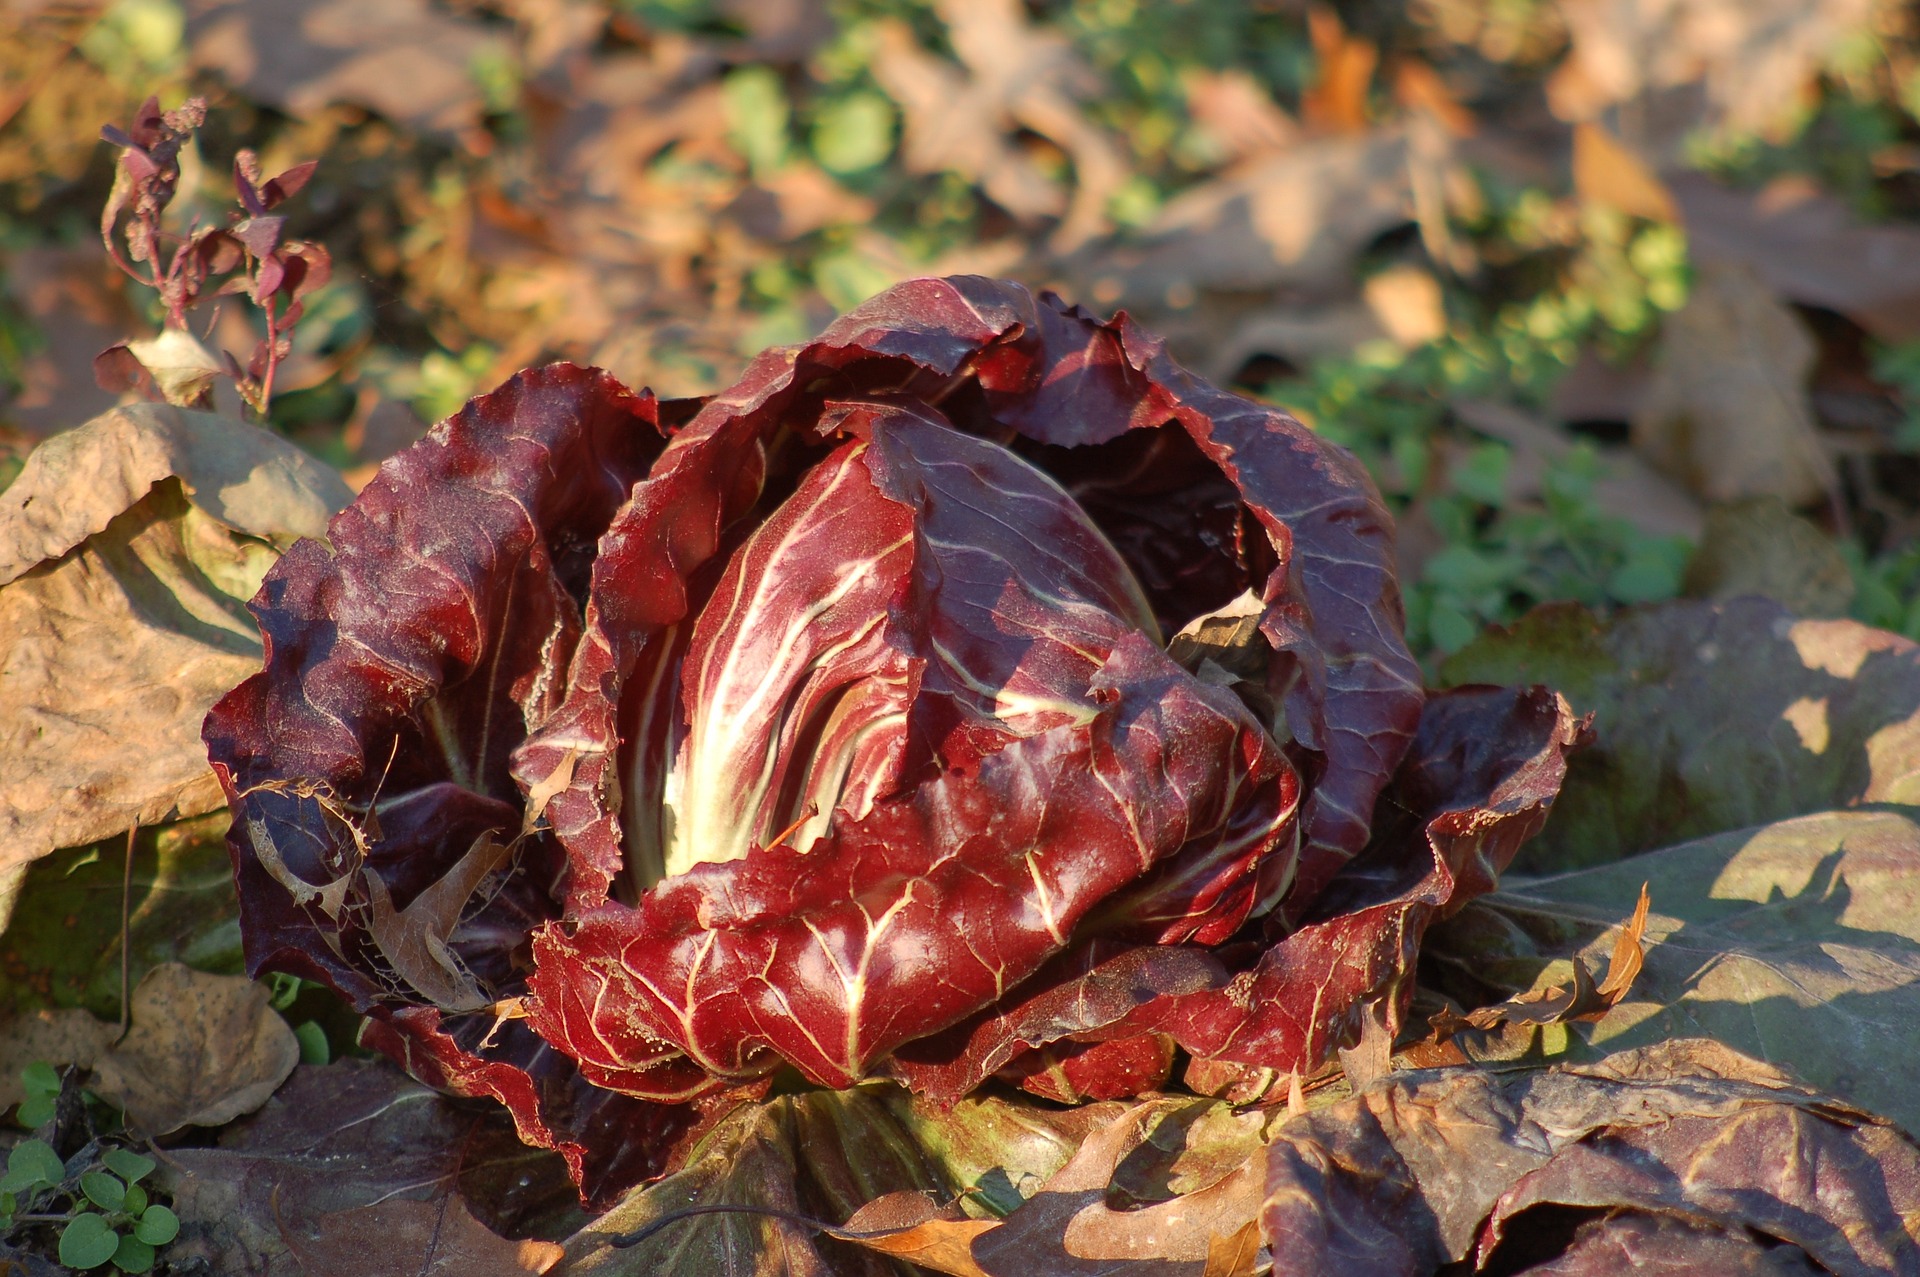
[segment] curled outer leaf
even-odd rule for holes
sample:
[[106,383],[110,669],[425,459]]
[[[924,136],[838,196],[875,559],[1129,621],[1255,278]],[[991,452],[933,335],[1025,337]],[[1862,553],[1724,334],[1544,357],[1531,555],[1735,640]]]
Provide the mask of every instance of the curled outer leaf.
[[[620,1125],[663,1134],[692,1121],[592,1088],[519,1022],[482,1046],[495,1017],[467,1003],[443,1017],[384,955],[373,925],[372,875],[400,915],[457,867],[479,838],[508,839],[522,827],[520,793],[506,771],[509,754],[552,703],[555,671],[579,635],[579,604],[596,539],[665,442],[654,401],[595,371],[559,365],[522,374],[463,410],[385,468],[320,541],[302,541],[283,557],[252,606],[267,641],[267,667],[219,703],[205,726],[211,757],[236,817],[230,836],[250,971],[284,970],[329,983],[374,1017],[368,1040],[401,1058],[424,1080],[507,1103],[525,1138],[559,1148],[590,1184],[612,1191],[659,1168],[628,1146]],[[559,850],[543,830],[520,841],[509,872],[490,871],[468,897],[435,912],[458,919],[442,943],[489,1000],[524,988],[515,956],[533,927],[556,912],[550,886],[562,863]]]
[[[1032,1068],[1032,1058],[1010,1050],[1058,1042],[1121,1042],[1133,1037],[1166,1035],[1201,1062],[1306,1075],[1361,1038],[1368,1022],[1390,1042],[1411,995],[1413,963],[1427,926],[1490,890],[1517,850],[1543,825],[1587,725],[1573,716],[1564,699],[1549,690],[1474,687],[1438,694],[1428,701],[1412,749],[1385,796],[1372,843],[1323,893],[1299,928],[1269,946],[1224,947],[1210,954],[1164,945],[1130,955],[1140,965],[1126,995],[1097,997],[1092,972],[1059,983],[1081,996],[1006,1001],[896,1054],[889,1069],[915,1088],[943,1098],[963,1094],[1010,1060],[1015,1072]],[[1220,976],[1185,988],[1168,987],[1182,978],[1172,964],[1198,959],[1228,967]],[[1108,952],[1101,963],[1119,970],[1124,957]]]

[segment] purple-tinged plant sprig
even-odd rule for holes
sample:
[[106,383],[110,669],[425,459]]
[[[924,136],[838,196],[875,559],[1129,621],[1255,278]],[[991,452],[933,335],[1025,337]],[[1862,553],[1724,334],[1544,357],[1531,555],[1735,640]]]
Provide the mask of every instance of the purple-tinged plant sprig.
[[[270,406],[277,369],[291,351],[292,335],[304,312],[304,298],[331,278],[330,256],[322,245],[285,237],[285,217],[272,211],[308,184],[318,161],[305,162],[264,179],[255,152],[243,148],[234,159],[234,177],[239,205],[225,227],[203,227],[195,217],[183,235],[167,231],[162,223],[181,181],[180,152],[206,120],[206,102],[197,97],[165,112],[151,96],[136,113],[130,131],[106,124],[100,136],[121,149],[112,190],[101,216],[101,238],[111,258],[127,276],[157,291],[165,310],[164,333],[156,339],[118,343],[95,358],[96,380],[109,391],[139,388],[146,396],[189,407],[210,408],[213,377],[228,374],[251,411],[264,420]],[[263,313],[265,331],[244,368],[229,351],[215,358],[190,331],[186,312],[201,300],[243,294]]]

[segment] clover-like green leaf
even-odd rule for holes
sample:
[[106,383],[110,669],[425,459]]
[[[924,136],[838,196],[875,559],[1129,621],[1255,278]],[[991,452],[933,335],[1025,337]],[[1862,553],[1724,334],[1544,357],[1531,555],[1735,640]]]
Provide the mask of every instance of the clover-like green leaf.
[[65,1176],[64,1164],[52,1147],[39,1139],[29,1139],[16,1146],[9,1155],[6,1173],[0,1177],[0,1191],[17,1193],[35,1188],[59,1183]]
[[114,1258],[121,1240],[102,1215],[91,1212],[85,1212],[74,1217],[61,1231],[58,1247],[58,1256],[61,1263],[72,1269],[92,1269]]
[[137,1184],[154,1170],[157,1164],[153,1159],[124,1148],[115,1148],[107,1151],[101,1159],[104,1165],[129,1185]]
[[153,1246],[165,1245],[179,1235],[180,1221],[171,1209],[163,1205],[153,1205],[146,1208],[134,1228],[134,1236],[146,1244]]
[[42,1060],[36,1060],[27,1064],[20,1073],[23,1089],[30,1095],[58,1095],[61,1088],[60,1072],[50,1063]]
[[53,1117],[56,1109],[56,1097],[34,1094],[22,1100],[16,1110],[16,1120],[19,1125],[28,1129],[37,1129]]
[[81,1190],[88,1200],[105,1211],[114,1212],[123,1209],[127,1186],[114,1175],[101,1171],[90,1171],[83,1174],[80,1179]]
[[146,1273],[152,1269],[156,1257],[154,1246],[131,1235],[118,1236],[115,1251],[111,1257],[114,1265],[125,1273],[134,1274]]

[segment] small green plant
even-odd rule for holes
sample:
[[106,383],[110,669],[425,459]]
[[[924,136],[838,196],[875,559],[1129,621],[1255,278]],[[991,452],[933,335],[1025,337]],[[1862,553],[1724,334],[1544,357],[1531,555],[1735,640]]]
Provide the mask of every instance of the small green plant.
[[14,1234],[36,1228],[57,1230],[57,1256],[68,1269],[87,1271],[110,1263],[125,1274],[146,1273],[153,1268],[157,1248],[173,1241],[181,1228],[176,1214],[165,1205],[152,1202],[141,1182],[156,1168],[155,1160],[126,1148],[89,1146],[73,1159],[63,1162],[51,1144],[33,1137],[12,1148],[4,1175],[0,1175],[0,1239],[12,1239]]
[[270,1006],[287,1018],[300,1048],[302,1064],[323,1065],[332,1060],[332,1048],[324,1027],[316,1021],[308,1019],[296,1021],[290,1013],[304,990],[324,987],[296,976],[278,972],[268,975],[267,983],[271,992]]
[[1488,624],[1512,621],[1538,602],[1570,598],[1597,608],[1653,601],[1677,595],[1690,546],[1684,538],[1654,536],[1603,510],[1592,497],[1601,461],[1593,444],[1578,440],[1565,453],[1546,459],[1537,497],[1518,498],[1509,484],[1515,452],[1506,442],[1474,439],[1453,424],[1449,400],[1474,398],[1535,402],[1562,365],[1534,339],[1452,335],[1407,355],[1386,348],[1314,363],[1303,380],[1273,386],[1269,395],[1312,421],[1316,429],[1365,458],[1397,518],[1417,517],[1439,543],[1411,579],[1403,579],[1409,643],[1417,653],[1453,652]]
[[26,1066],[20,1073],[24,1095],[16,1111],[16,1122],[29,1129],[36,1129],[53,1118],[57,1101],[62,1089],[62,1080],[57,1069],[45,1061],[34,1061]]

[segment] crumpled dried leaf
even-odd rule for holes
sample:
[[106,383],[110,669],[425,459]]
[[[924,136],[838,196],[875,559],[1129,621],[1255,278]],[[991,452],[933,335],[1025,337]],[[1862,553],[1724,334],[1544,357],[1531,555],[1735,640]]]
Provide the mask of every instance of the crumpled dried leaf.
[[1723,831],[1768,823],[1799,814],[1865,803],[1920,803],[1920,644],[1850,621],[1797,620],[1771,600],[1747,597],[1722,604],[1678,602],[1625,612],[1606,625],[1578,606],[1550,604],[1508,628],[1492,630],[1443,664],[1442,681],[1449,684],[1536,680],[1560,688],[1577,710],[1594,713],[1595,744],[1574,757],[1552,821],[1520,855],[1522,872],[1564,871]]
[[178,964],[166,964],[149,971],[132,995],[132,1026],[126,1037],[98,1057],[93,1089],[109,1102],[126,1110],[129,1125],[151,1136],[163,1135],[187,1125],[219,1126],[262,1106],[299,1063],[300,1045],[285,1021],[269,1005],[269,990],[244,978],[200,973]]
[[118,1027],[79,1009],[43,1010],[0,1018],[0,1110],[20,1102],[25,1096],[19,1072],[28,1063],[39,1061],[59,1066],[72,1065],[89,1068],[96,1057],[119,1032]]
[[385,959],[408,984],[433,1003],[449,1013],[476,1011],[492,1005],[493,999],[486,995],[449,943],[462,914],[483,880],[511,855],[513,844],[496,839],[494,831],[483,831],[457,863],[412,900],[405,908],[396,910],[384,881],[373,869],[361,870],[370,905],[369,933]]
[[973,1258],[971,1250],[973,1239],[1000,1226],[997,1221],[965,1218],[954,1204],[941,1207],[923,1193],[900,1192],[872,1201],[851,1216],[841,1228],[828,1230],[829,1234],[873,1252],[908,1261],[921,1268],[964,1277],[984,1277],[984,1271]]
[[1181,289],[1191,298],[1200,288],[1232,292],[1285,289],[1316,296],[1343,295],[1350,289],[1356,254],[1384,231],[1413,220],[1409,145],[1404,129],[1384,128],[1304,142],[1186,191],[1169,202],[1146,231],[1141,248],[1104,251],[1094,271],[1119,281],[1126,297],[1154,305]]
[[1737,263],[1755,271],[1782,299],[1841,312],[1883,340],[1902,341],[1920,337],[1920,230],[1907,223],[1864,224],[1844,201],[1799,177],[1784,177],[1754,192],[1731,189],[1698,172],[1674,174],[1669,185],[1685,218],[1690,256],[1698,263]]
[[1817,350],[1803,323],[1752,270],[1742,266],[1703,266],[1683,307],[1665,320],[1653,381],[1632,423],[1632,444],[1658,466],[1710,501],[1728,501],[1771,495],[1796,505],[1812,502],[1835,488],[1838,479],[1814,423],[1806,384]]
[[447,1193],[432,1201],[392,1200],[320,1215],[313,1219],[311,1234],[289,1227],[282,1232],[305,1277],[506,1277],[510,1274],[547,1273],[564,1255],[560,1245],[540,1240],[508,1240],[481,1225],[458,1193]]
[[1465,1028],[1486,1031],[1510,1024],[1554,1024],[1601,1019],[1624,999],[1645,965],[1643,941],[1651,898],[1644,883],[1632,916],[1616,932],[1604,977],[1596,984],[1584,958],[1577,954],[1570,959],[1573,976],[1571,985],[1536,988],[1491,1005],[1480,1006],[1462,1016],[1448,1009],[1431,1018],[1435,1043],[1443,1043]]
[[1799,617],[1844,617],[1856,591],[1847,560],[1831,536],[1772,496],[1713,507],[1708,513],[1704,534],[1686,569],[1682,586],[1689,597],[1722,600],[1758,593],[1777,600]]
[[96,377],[109,387],[130,387],[148,380],[168,405],[210,407],[212,386],[225,372],[225,364],[187,330],[168,326],[157,337],[128,341],[109,348],[96,357]]
[[276,106],[297,118],[313,116],[333,103],[349,103],[371,109],[414,131],[449,135],[478,124],[487,101],[471,69],[482,56],[505,54],[498,38],[483,24],[433,7],[424,0],[330,0],[318,4],[295,0],[195,0],[187,6],[188,40],[196,66],[216,71],[253,101]]
[[[1098,94],[1100,83],[1063,35],[1033,24],[1015,0],[941,0],[936,4],[960,67],[923,50],[904,21],[876,23],[879,44],[870,67],[877,82],[900,105],[904,119],[902,158],[909,169],[920,172],[952,171],[981,184],[987,196],[1018,218],[1060,217],[1052,238],[1055,249],[1069,252],[1108,228],[1107,203],[1128,176],[1124,157],[1112,138],[1082,115],[1078,102]],[[1022,127],[1046,137],[1067,153],[1074,165],[1074,182],[1068,191],[1013,140]]]
[[1628,994],[1590,1031],[1592,1045],[1637,1046],[1680,1036],[1711,1037],[1913,1129],[1920,1126],[1920,1102],[1901,1063],[1920,1047],[1920,812],[1901,807],[1817,813],[1690,842],[1602,867],[1537,881],[1483,898],[1431,939],[1429,956],[1485,982],[1526,981],[1530,971],[1569,956],[1593,964],[1606,951],[1636,883],[1647,881],[1657,908],[1647,917],[1645,965]]
[[[1705,123],[1736,133],[1776,133],[1812,89],[1814,78],[1849,34],[1867,29],[1881,0],[1579,0],[1558,0],[1571,37],[1572,53],[1548,84],[1548,96],[1557,114],[1568,119],[1589,119],[1609,107],[1640,99],[1642,114],[1663,95],[1698,95]],[[1676,136],[1697,117],[1689,112]]]
[[[1283,1124],[1269,1150],[1263,1221],[1278,1271],[1314,1277],[1356,1273],[1419,1277],[1464,1260],[1457,1272],[1510,1271],[1513,1262],[1550,1264],[1571,1240],[1587,1257],[1579,1268],[1527,1267],[1527,1271],[1603,1271],[1593,1261],[1608,1248],[1633,1252],[1680,1224],[1703,1235],[1695,1252],[1714,1271],[1746,1271],[1772,1245],[1835,1274],[1907,1271],[1920,1262],[1913,1221],[1920,1206],[1920,1150],[1888,1121],[1795,1085],[1778,1072],[1709,1041],[1681,1040],[1543,1071],[1495,1071],[1469,1067],[1399,1073],[1383,1086]],[[1556,1234],[1551,1208],[1571,1208],[1585,1235]]]
[[231,682],[258,666],[260,645],[242,606],[276,556],[274,542],[317,532],[352,495],[336,473],[258,427],[161,405],[136,405],[114,411],[40,445],[0,499],[0,873],[59,847],[86,843],[141,824],[214,809],[221,796],[195,737],[206,710]]
[[0,493],[0,585],[6,585],[45,561],[58,559],[107,527],[169,477],[177,477],[192,504],[230,530],[284,545],[299,536],[322,537],[329,518],[353,498],[339,474],[267,429],[225,417],[160,404],[140,403],[118,407],[35,448],[13,483]]
[[[565,1179],[553,1154],[539,1154],[553,1166],[529,1166],[521,1149],[498,1151],[504,1122],[492,1114],[471,1110],[415,1082],[384,1061],[346,1059],[324,1066],[300,1066],[261,1111],[221,1130],[217,1147],[172,1149],[155,1175],[156,1186],[170,1195],[182,1223],[181,1237],[167,1252],[178,1263],[203,1262],[212,1273],[245,1272],[271,1277],[291,1277],[302,1269],[287,1243],[314,1234],[317,1219],[331,1215],[348,1220],[354,1211],[401,1200],[414,1207],[444,1200],[455,1184],[477,1208],[490,1177],[487,1158],[511,1157],[514,1180]],[[488,1191],[486,1218],[495,1219],[514,1190],[511,1182],[501,1194]]]

